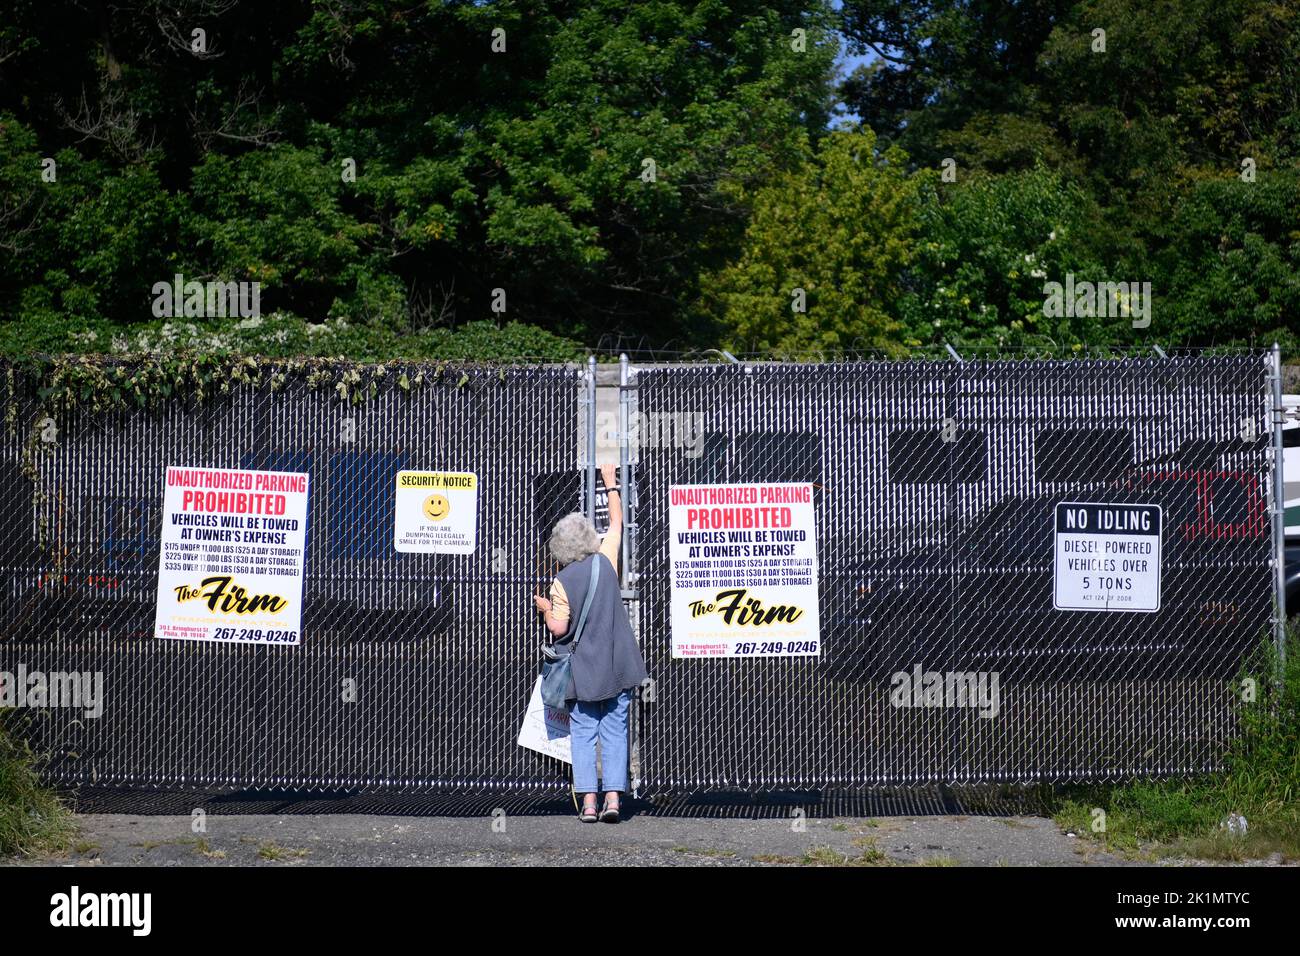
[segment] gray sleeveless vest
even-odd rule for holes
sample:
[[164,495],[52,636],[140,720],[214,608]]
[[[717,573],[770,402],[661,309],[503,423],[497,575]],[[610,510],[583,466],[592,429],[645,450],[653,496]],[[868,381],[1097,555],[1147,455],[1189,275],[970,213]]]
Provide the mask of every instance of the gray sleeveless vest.
[[569,643],[588,589],[592,560],[602,562],[596,590],[581,640],[572,660],[569,699],[584,701],[603,701],[617,696],[621,691],[640,685],[647,675],[643,658],[635,639],[621,594],[617,573],[605,555],[596,553],[562,568],[557,575],[567,595],[570,609],[569,628],[557,641],[559,650]]

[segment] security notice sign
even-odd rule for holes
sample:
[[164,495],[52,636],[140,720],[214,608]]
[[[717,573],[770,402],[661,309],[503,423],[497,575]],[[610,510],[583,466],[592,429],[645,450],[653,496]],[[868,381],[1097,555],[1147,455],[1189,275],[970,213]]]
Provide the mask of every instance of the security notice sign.
[[673,658],[749,656],[820,656],[816,537],[811,483],[767,483],[763,484],[671,486],[669,494],[669,516],[671,580],[671,652]]
[[308,474],[171,466],[166,473],[155,630],[156,639],[295,645],[301,643],[301,616],[308,493]]
[[1154,612],[1160,609],[1162,508],[1152,504],[1116,504],[1063,502],[1055,507],[1055,531],[1054,607],[1060,610]]
[[475,550],[478,501],[477,476],[473,473],[451,472],[402,471],[397,473],[394,515],[394,545],[398,552],[410,553],[470,554]]

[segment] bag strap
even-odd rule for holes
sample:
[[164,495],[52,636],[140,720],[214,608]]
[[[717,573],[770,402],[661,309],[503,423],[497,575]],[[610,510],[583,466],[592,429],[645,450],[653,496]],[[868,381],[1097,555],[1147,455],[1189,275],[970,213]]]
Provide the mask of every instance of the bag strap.
[[601,555],[597,552],[593,555],[591,571],[588,587],[575,629],[572,648],[575,652],[581,638],[597,586],[599,575],[599,559]]

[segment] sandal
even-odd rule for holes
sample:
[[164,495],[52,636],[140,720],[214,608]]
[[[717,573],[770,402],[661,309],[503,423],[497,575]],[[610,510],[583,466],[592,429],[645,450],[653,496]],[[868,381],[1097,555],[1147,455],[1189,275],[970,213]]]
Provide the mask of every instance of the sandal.
[[620,809],[617,797],[612,802],[606,797],[600,816],[600,821],[608,823],[616,823],[620,822]]
[[584,804],[580,816],[580,820],[585,823],[595,823],[598,819],[597,808],[593,805],[587,806],[584,800]]

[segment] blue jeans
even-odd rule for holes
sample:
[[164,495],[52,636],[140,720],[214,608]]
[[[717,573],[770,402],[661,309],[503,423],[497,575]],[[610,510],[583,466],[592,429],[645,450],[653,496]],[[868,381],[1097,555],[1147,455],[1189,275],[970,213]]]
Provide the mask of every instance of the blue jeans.
[[631,692],[625,689],[616,697],[597,702],[576,701],[570,712],[570,730],[575,790],[579,793],[597,793],[596,742],[598,735],[601,743],[601,759],[603,775],[603,791],[627,791],[628,746],[627,721]]

